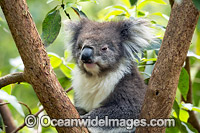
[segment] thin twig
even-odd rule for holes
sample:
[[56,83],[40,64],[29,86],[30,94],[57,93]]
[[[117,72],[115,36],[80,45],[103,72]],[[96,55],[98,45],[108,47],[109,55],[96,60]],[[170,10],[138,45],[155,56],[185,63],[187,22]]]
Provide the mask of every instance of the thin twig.
[[31,114],[32,114],[31,110],[28,106],[28,105],[22,102],[18,102],[23,105],[28,109],[30,115]]
[[[18,103],[24,105],[28,110],[30,115],[31,114],[32,114],[31,110],[28,106],[28,105],[22,102],[18,102]],[[11,103],[7,102],[3,102],[5,103],[0,103],[0,106],[6,105]]]
[[27,125],[24,123],[23,124],[13,131],[10,133],[16,133],[24,127]]
[[[16,133],[20,130],[26,126],[25,122],[20,126],[15,130],[11,132],[13,133]],[[44,108],[43,108],[40,110],[35,114],[34,115],[36,118],[43,110],[44,112]]]
[[62,7],[64,12],[67,17],[71,20],[71,19],[70,15],[66,12],[64,3],[62,3],[61,6]]
[[0,77],[0,89],[5,86],[9,85],[10,84],[24,82],[26,82],[23,76],[23,72],[18,72],[10,74],[9,74],[2,77]]
[[[16,129],[17,130],[12,131],[12,133],[16,133],[17,132],[26,126],[26,124],[24,122],[23,124]],[[40,110],[35,114],[34,115],[36,118],[43,110],[44,112],[44,108],[43,108]],[[73,89],[71,86],[70,88],[68,88],[65,92],[67,93]]]
[[72,87],[68,88],[65,92],[67,93],[70,92],[73,88],[74,87]]

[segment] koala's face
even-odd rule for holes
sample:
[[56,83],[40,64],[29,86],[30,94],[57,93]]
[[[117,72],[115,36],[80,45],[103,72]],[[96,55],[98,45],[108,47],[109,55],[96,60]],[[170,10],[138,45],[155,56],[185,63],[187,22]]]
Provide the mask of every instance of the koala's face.
[[85,19],[80,20],[82,21],[77,22],[73,22],[69,25],[72,32],[73,32],[72,37],[72,54],[79,68],[88,74],[93,75],[104,74],[105,72],[109,72],[115,70],[119,65],[122,61],[124,59],[130,60],[130,57],[133,57],[133,54],[139,52],[143,48],[149,45],[149,42],[154,38],[149,31],[148,24],[146,21],[141,19],[137,20],[128,20],[116,22],[102,22],[104,23],[95,22]]
[[78,33],[77,39],[73,46],[73,55],[79,67],[86,72],[93,75],[96,75],[103,72],[113,70],[118,64],[123,54],[120,39],[119,40],[120,36],[117,34],[117,30],[115,27],[111,27],[106,23],[102,24],[98,23],[86,23],[82,29],[81,28],[79,35]]

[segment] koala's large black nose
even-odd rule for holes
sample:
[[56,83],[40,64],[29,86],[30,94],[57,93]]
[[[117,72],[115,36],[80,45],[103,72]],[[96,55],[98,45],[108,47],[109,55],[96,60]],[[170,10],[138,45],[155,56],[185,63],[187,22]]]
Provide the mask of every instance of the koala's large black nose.
[[93,48],[89,47],[84,47],[81,53],[81,59],[83,63],[93,63]]

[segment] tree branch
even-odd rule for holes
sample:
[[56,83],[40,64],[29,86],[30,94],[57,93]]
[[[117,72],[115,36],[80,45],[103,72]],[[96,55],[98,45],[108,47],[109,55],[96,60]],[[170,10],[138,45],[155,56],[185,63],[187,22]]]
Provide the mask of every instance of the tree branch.
[[[30,115],[31,114],[32,114],[31,110],[28,105],[22,102],[18,102],[18,103],[24,105],[28,110]],[[1,104],[0,102],[0,106],[6,105],[7,104],[11,104],[8,102],[2,102]]]
[[[192,105],[192,85],[190,71],[190,57],[187,57],[185,63],[186,61],[185,67],[184,67],[188,73],[189,77],[189,90],[187,96],[187,100],[184,100],[183,96],[181,96],[181,100],[185,102],[186,103],[191,103]],[[195,115],[194,111],[188,111],[189,113],[189,117],[188,122],[195,128],[200,132],[200,127],[197,117]]]
[[[17,130],[12,131],[12,133],[15,133],[25,127],[26,125],[24,122],[23,124],[16,129]],[[35,114],[34,115],[36,118],[43,110],[44,112],[44,108],[43,108],[40,110]],[[67,89],[66,92],[67,93],[71,91],[72,89],[72,87],[71,87]]]
[[[48,115],[52,118],[58,119],[62,118],[63,119],[78,118],[80,117],[70,100],[65,93],[64,90],[58,81],[54,72],[50,64],[50,60],[49,59],[46,51],[37,30],[27,6],[25,0],[19,0],[15,1],[11,0],[0,0],[0,4],[15,42],[23,62],[25,67],[24,72],[24,79],[32,85],[35,92]],[[56,127],[57,131],[62,133],[75,132],[87,132],[87,129],[84,127]]]
[[[178,84],[180,72],[183,64],[186,58],[187,52],[189,48],[190,44],[197,22],[199,14],[198,10],[195,7],[192,0],[183,0],[180,4],[174,3],[170,17],[169,21],[164,37],[161,47],[159,51],[158,58],[148,85],[148,87],[145,98],[141,113],[141,118],[147,119],[148,122],[152,119],[162,119],[169,118],[172,108]],[[147,132],[152,133],[156,132],[165,133],[165,127],[140,127],[135,130],[139,133]]]
[[0,89],[5,86],[9,85],[10,84],[24,82],[26,82],[23,76],[23,72],[16,72],[18,73],[14,73],[6,75],[2,77],[0,77]]
[[69,88],[65,91],[66,93],[70,92],[73,88],[71,87]]
[[[20,130],[26,126],[25,121],[23,124],[16,129],[12,131],[12,133],[16,133]],[[36,118],[43,110],[44,112],[44,108],[43,108],[40,110],[35,114],[34,115]]]
[[[3,105],[5,106],[0,106],[0,113],[3,119],[3,121],[5,125],[5,127],[6,133],[10,133],[12,131],[16,129],[16,126],[15,126],[13,118],[11,113],[8,107],[6,106],[8,105]],[[3,103],[3,100],[0,99],[0,103]]]

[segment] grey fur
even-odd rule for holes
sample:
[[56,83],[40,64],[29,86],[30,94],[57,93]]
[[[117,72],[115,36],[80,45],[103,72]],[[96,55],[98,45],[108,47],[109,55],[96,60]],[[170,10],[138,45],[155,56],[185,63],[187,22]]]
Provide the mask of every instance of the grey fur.
[[[71,49],[73,58],[76,62],[78,67],[79,73],[75,73],[88,79],[88,85],[93,77],[99,79],[105,78],[110,79],[110,82],[116,82],[113,87],[108,88],[108,96],[99,103],[97,107],[93,108],[87,108],[83,105],[79,105],[80,99],[78,93],[79,89],[75,89],[75,105],[82,116],[82,118],[88,118],[88,115],[91,119],[95,119],[97,115],[100,119],[106,116],[113,119],[137,119],[139,116],[141,108],[145,93],[145,89],[146,87],[136,67],[133,63],[132,60],[135,54],[142,51],[143,48],[147,47],[154,38],[149,27],[149,23],[145,20],[141,19],[130,20],[126,20],[115,22],[102,22],[102,23],[91,21],[87,19],[83,19],[80,21],[67,23],[69,29],[70,26],[71,35]],[[80,58],[81,56],[82,50],[85,46],[90,47],[94,50],[94,57],[93,61],[99,69],[99,71],[91,71],[86,69],[83,63]],[[115,126],[109,127],[89,127],[90,132],[112,132],[116,131],[121,132],[127,132],[126,128],[120,128]],[[116,77],[109,78],[109,73],[112,73],[121,76],[119,79]],[[72,80],[75,87],[79,80],[81,83],[81,78],[78,80]],[[101,50],[105,47],[108,49],[105,51]],[[101,87],[102,85],[98,85]]]

